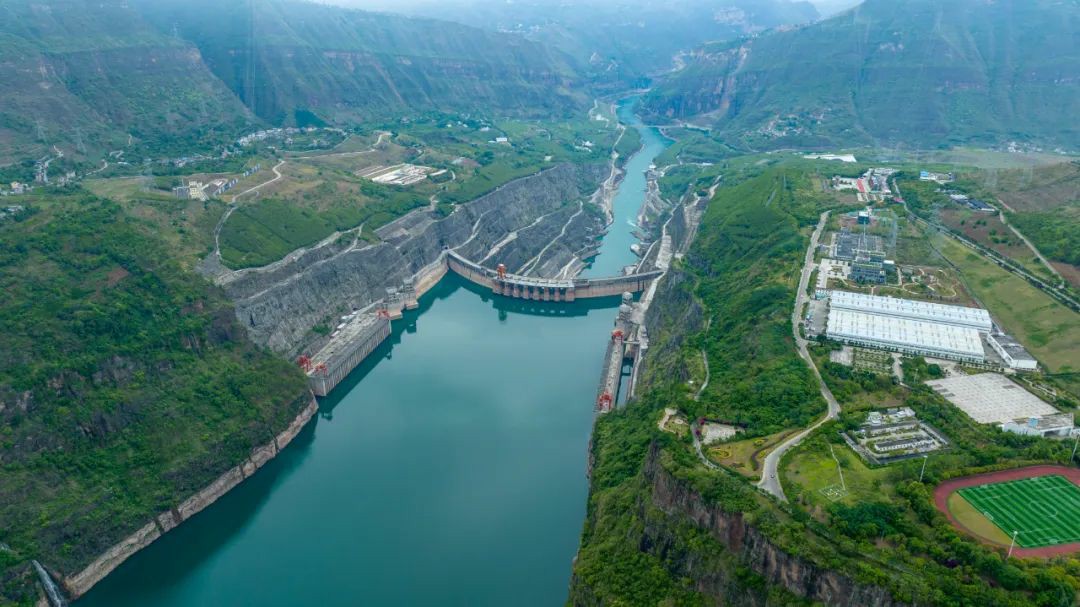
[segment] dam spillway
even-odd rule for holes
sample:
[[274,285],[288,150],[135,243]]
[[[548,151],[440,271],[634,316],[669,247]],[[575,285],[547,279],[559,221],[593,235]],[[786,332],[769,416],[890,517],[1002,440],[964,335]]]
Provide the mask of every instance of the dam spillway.
[[661,275],[662,271],[652,271],[605,278],[554,279],[516,275],[489,269],[466,259],[453,251],[448,251],[446,257],[449,269],[473,283],[491,289],[493,294],[509,297],[545,301],[559,301],[570,302],[581,299],[619,296],[626,292],[633,293],[645,291],[652,281]]

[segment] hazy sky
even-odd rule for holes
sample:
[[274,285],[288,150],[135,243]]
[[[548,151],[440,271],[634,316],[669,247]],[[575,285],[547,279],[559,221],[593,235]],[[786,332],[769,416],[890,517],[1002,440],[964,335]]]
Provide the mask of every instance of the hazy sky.
[[[414,7],[432,3],[437,1],[444,5],[454,5],[456,0],[317,0],[324,3],[372,10],[389,11],[413,12]],[[824,17],[859,4],[863,0],[806,0],[813,4]],[[485,2],[498,3],[512,3],[513,0],[464,0],[465,3],[473,5],[481,4]],[[600,4],[606,0],[579,0],[585,3],[592,1]],[[708,0],[712,3],[721,4],[723,0]]]

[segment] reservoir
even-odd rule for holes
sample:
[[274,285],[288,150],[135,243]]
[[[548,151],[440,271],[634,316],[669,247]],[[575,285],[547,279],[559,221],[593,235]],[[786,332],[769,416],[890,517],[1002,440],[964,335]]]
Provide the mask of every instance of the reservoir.
[[[123,564],[78,602],[78,607],[288,605],[562,605],[587,503],[586,456],[602,359],[619,299],[553,303],[497,298],[451,274],[421,298],[421,307],[395,322],[392,336],[321,403],[319,416],[274,460],[213,505]],[[629,160],[614,206],[615,221],[586,276],[612,276],[637,259],[630,251],[636,214],[644,198],[645,170],[668,143],[654,130],[640,125],[629,104],[619,106],[620,120],[641,132],[644,149]]]

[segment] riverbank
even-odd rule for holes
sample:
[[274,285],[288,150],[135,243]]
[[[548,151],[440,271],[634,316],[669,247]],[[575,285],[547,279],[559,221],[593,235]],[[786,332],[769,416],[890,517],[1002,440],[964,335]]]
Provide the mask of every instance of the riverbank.
[[[421,305],[393,323],[392,336],[320,403],[319,441],[311,437],[276,459],[250,483],[238,483],[214,508],[158,541],[103,580],[79,605],[142,605],[334,603],[349,595],[374,604],[549,604],[563,600],[570,561],[577,547],[587,488],[582,470],[593,414],[590,402],[612,319],[612,299],[564,303],[499,298],[454,276],[443,277],[445,264],[434,263],[409,269]],[[602,239],[602,259],[620,269],[635,261],[628,247],[610,235],[632,220],[639,204],[620,199],[615,219]],[[492,246],[491,237],[480,234],[482,211],[472,215],[454,246]],[[292,580],[286,588],[273,579]],[[521,545],[532,546],[524,559]],[[392,233],[383,240],[401,242]]]
[[271,460],[296,437],[299,432],[314,416],[319,408],[315,398],[312,394],[308,403],[291,423],[271,441],[252,450],[247,459],[224,473],[208,486],[174,507],[160,514],[141,528],[108,550],[79,572],[62,579],[62,584],[71,597],[79,598],[126,560],[216,501]]

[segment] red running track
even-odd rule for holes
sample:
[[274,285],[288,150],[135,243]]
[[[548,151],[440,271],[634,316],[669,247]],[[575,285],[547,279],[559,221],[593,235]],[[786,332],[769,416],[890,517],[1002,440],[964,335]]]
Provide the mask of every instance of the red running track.
[[[1001,544],[980,536],[962,525],[952,514],[947,507],[947,502],[952,493],[963,488],[1001,482],[1053,475],[1062,475],[1080,487],[1080,469],[1055,465],[1040,465],[1014,469],[998,471],[951,479],[943,482],[934,489],[934,501],[936,506],[950,521],[955,526],[988,545],[1007,548],[1008,544]],[[1020,557],[1029,557],[1046,558],[1080,551],[1080,542],[1034,548],[1022,548],[1018,546],[1014,548],[1013,555]]]

